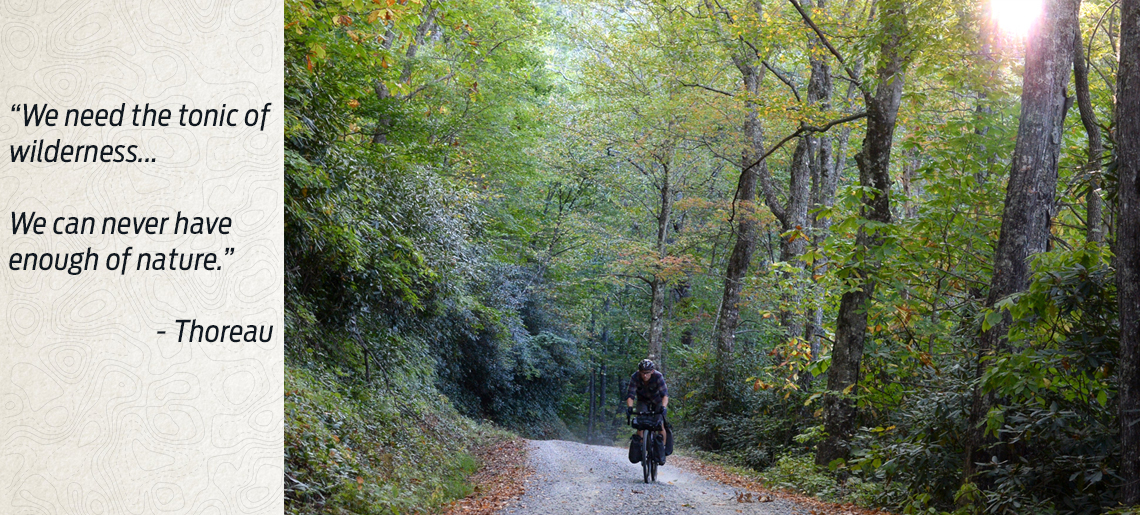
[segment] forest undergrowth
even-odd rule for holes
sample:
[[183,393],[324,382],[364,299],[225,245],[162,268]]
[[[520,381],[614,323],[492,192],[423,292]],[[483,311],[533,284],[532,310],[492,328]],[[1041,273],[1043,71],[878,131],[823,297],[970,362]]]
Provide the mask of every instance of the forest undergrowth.
[[468,450],[487,439],[510,438],[506,434],[460,416],[444,399],[411,389],[389,391],[364,385],[346,385],[334,370],[289,365],[286,370],[286,472],[285,477],[286,513],[354,513],[359,514],[428,513],[455,499],[468,495],[472,488],[466,479],[480,466]]

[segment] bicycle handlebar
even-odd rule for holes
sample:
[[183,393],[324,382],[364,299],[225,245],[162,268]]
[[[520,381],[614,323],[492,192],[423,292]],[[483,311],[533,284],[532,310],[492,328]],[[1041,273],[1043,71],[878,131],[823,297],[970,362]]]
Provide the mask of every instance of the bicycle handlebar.
[[660,415],[664,413],[659,410],[654,410],[656,411],[642,412],[641,411],[635,412],[631,411],[627,411],[627,425],[630,425],[632,416],[634,415],[641,416],[647,416]]

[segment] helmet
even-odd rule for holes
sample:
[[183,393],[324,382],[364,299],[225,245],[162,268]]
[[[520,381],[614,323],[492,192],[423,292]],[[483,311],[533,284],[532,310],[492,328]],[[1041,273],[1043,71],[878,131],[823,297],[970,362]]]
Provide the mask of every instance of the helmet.
[[644,359],[639,363],[638,368],[639,371],[650,371],[655,370],[655,364],[652,360]]

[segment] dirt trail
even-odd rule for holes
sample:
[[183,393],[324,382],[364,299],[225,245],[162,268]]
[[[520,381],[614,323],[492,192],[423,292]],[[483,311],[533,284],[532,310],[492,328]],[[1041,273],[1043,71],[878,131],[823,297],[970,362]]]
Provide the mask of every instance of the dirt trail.
[[767,502],[737,502],[737,490],[723,484],[705,479],[668,463],[659,469],[657,483],[644,484],[640,465],[629,463],[625,449],[559,441],[529,441],[528,464],[535,472],[523,496],[498,513],[505,515],[573,514],[605,514],[622,515],[645,514],[751,514],[778,515],[809,514],[811,509],[780,498]]

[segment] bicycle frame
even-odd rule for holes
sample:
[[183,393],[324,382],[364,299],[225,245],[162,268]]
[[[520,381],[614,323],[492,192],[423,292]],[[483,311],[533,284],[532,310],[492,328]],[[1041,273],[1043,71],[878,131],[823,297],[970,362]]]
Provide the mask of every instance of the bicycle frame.
[[[656,482],[658,462],[659,457],[655,455],[650,456],[651,451],[657,448],[654,441],[660,436],[657,428],[649,429],[639,429],[635,428],[639,433],[644,431],[645,435],[641,439],[643,479],[645,483],[649,483],[651,479]],[[657,411],[645,412],[627,413],[627,424],[632,427],[631,418],[635,413],[638,417],[647,416],[662,415]],[[661,420],[662,426],[665,422]],[[651,443],[651,439],[655,440]]]

